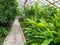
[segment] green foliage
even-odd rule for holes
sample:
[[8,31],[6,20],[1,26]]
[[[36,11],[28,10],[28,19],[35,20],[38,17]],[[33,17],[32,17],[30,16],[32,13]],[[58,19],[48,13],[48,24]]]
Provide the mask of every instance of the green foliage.
[[40,45],[37,43],[32,43],[34,44],[30,44],[33,45]]
[[27,44],[28,45],[60,45],[60,9],[58,9],[54,7],[49,5],[43,8],[43,6],[39,6],[37,3],[33,5],[33,6],[25,8],[24,13],[25,14],[24,18],[25,16],[24,21],[21,22],[22,27],[26,38]]
[[46,39],[48,40],[44,40],[44,42],[40,45],[46,45],[51,44],[49,43],[53,40],[51,39]]
[[8,30],[4,28],[0,28],[0,37],[4,37],[8,34]]
[[17,0],[0,0],[0,45],[2,45],[2,41],[3,42],[5,37],[7,36],[8,32],[9,29],[14,20],[17,15],[19,15],[18,4]]
[[0,45],[2,45],[4,40],[5,40],[5,36],[6,37],[8,33],[8,29],[1,27],[0,28]]
[[18,8],[17,1],[18,0],[0,0],[0,27],[2,23],[2,26],[4,24],[8,24],[9,26],[9,22],[10,23],[14,20],[16,15],[18,15],[18,11],[17,8],[18,10],[17,6]]

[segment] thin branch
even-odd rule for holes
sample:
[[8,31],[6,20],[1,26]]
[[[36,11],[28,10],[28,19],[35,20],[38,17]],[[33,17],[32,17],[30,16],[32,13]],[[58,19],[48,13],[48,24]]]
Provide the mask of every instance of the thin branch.
[[60,0],[56,1],[57,2],[52,3],[48,0],[45,0],[54,6],[58,8],[60,8],[56,6],[55,3],[59,2]]
[[29,0],[25,0],[23,8],[24,7],[25,9],[25,6],[28,1]]

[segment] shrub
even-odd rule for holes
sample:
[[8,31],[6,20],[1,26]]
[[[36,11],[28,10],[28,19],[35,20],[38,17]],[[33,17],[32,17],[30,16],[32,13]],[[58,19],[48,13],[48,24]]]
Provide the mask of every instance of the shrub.
[[[57,10],[55,7],[52,6],[48,6],[43,8],[38,6],[37,7],[39,7],[39,8],[35,8],[36,7],[36,5],[32,6],[32,9],[31,10],[28,8],[25,9],[24,11],[26,11],[25,13],[25,15],[27,15],[28,17],[25,18],[23,22],[21,22],[22,27],[26,38],[26,41],[27,41],[27,45],[60,45],[60,10]],[[31,13],[29,12],[34,12],[34,14]],[[33,17],[32,19],[31,17]],[[31,15],[34,15],[34,16]],[[26,10],[26,9],[28,9]],[[32,10],[33,9],[33,11]],[[26,13],[28,13],[26,14]],[[27,11],[28,10],[28,11]],[[39,10],[39,11],[38,10]]]
[[4,28],[0,28],[0,37],[4,37],[8,34],[8,30]]
[[0,28],[0,45],[2,45],[4,40],[5,40],[5,36],[6,37],[8,33],[8,29],[1,27]]
[[16,15],[18,15],[17,10],[18,5],[17,4],[17,0],[0,0],[0,26],[4,24],[5,25],[6,24],[10,25],[8,24],[10,23],[14,20]]

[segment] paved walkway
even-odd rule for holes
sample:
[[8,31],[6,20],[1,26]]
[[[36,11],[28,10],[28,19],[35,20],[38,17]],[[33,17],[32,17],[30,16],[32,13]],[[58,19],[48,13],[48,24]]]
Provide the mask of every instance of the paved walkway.
[[24,45],[25,40],[24,36],[22,32],[22,30],[18,21],[18,19],[15,19],[14,23],[13,24],[9,34],[7,36],[3,44],[4,45]]

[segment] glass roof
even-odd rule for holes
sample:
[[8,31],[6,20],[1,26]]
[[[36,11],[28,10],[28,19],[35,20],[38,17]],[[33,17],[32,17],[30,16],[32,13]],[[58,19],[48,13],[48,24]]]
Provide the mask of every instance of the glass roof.
[[33,4],[35,3],[33,2],[37,2],[41,5],[46,5],[44,6],[48,5],[52,5],[58,8],[60,8],[60,0],[18,0],[19,4],[19,5],[21,8],[25,5],[29,6]]
[[[42,4],[42,5],[52,5],[55,6],[55,7],[60,8],[60,0],[41,0],[40,1],[38,0],[38,3]],[[36,0],[37,1],[37,0]]]

